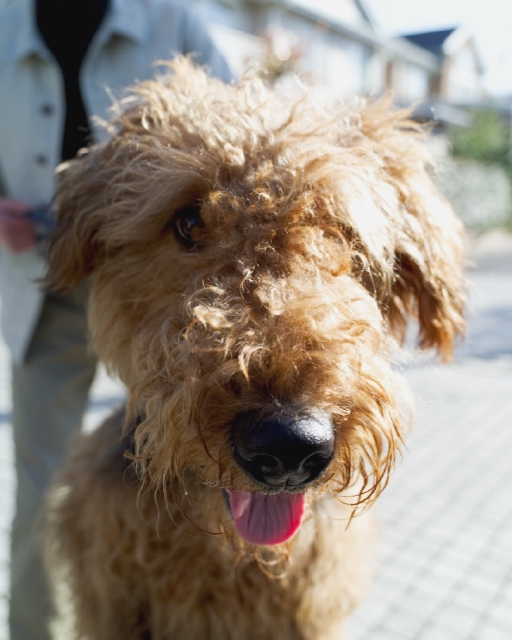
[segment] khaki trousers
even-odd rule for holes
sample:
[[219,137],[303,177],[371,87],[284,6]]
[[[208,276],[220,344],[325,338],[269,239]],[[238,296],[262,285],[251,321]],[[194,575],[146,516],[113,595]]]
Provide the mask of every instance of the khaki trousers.
[[61,466],[71,439],[80,429],[96,364],[88,348],[86,314],[87,294],[86,285],[80,285],[76,290],[64,296],[47,295],[24,364],[13,365],[12,378],[13,409],[12,418],[15,447],[17,483],[16,512],[12,528],[11,555],[11,587],[9,624],[11,640],[50,640],[49,622],[53,614],[48,586],[41,560],[39,534],[40,513],[44,495],[52,478]]

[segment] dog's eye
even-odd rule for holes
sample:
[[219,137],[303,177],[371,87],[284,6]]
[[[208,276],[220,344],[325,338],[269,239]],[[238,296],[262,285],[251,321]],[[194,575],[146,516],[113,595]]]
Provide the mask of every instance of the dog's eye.
[[173,219],[173,227],[177,238],[189,246],[195,244],[198,240],[198,230],[204,226],[200,214],[199,206],[189,206],[182,209],[176,213]]

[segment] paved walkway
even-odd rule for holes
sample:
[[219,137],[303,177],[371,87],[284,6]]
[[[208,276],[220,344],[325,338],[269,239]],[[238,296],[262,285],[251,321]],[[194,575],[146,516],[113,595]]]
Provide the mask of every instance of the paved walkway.
[[[512,640],[512,271],[508,263],[499,271],[478,271],[471,274],[473,286],[470,337],[457,351],[455,363],[443,367],[413,354],[403,369],[417,398],[417,422],[403,460],[378,504],[382,535],[381,563],[373,590],[349,623],[352,640]],[[0,501],[0,640],[6,640],[7,538],[12,509],[13,482],[6,352],[0,347],[0,479],[3,489]],[[119,398],[120,389],[102,374],[95,385],[87,421],[89,428],[99,420]]]
[[512,640],[512,273],[482,271],[470,274],[473,286],[469,338],[457,351],[455,364],[443,366],[413,357],[404,372],[417,398],[417,420],[404,457],[377,506],[382,528],[382,561],[375,585],[369,597],[354,615],[350,625],[353,640]]

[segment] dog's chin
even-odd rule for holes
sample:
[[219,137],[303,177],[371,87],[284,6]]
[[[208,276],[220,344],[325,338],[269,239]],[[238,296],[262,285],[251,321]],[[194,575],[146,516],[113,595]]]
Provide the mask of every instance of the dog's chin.
[[226,505],[232,517],[236,531],[240,537],[251,544],[269,546],[284,543],[296,534],[302,523],[306,502],[305,493],[291,493],[285,492],[266,494],[261,492],[224,490]]

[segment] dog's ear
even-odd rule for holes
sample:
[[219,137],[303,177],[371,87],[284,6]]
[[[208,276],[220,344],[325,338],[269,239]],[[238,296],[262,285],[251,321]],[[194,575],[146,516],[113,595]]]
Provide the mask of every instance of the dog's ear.
[[441,358],[449,359],[457,336],[464,334],[466,325],[462,315],[465,304],[465,281],[463,276],[462,225],[447,201],[439,195],[428,172],[429,157],[425,147],[421,128],[409,119],[407,113],[390,111],[387,105],[377,103],[362,113],[362,128],[382,166],[384,178],[394,192],[391,224],[394,241],[393,254],[394,265],[391,277],[376,292],[383,311],[387,316],[391,331],[403,341],[408,320],[418,320],[419,330],[418,342],[421,348],[436,348]]
[[79,282],[89,276],[96,266],[102,259],[104,252],[99,234],[105,209],[106,174],[102,167],[103,147],[98,147],[81,153],[79,157],[62,165],[59,169],[59,181],[56,200],[56,228],[50,239],[49,268],[46,276],[43,281],[43,285],[52,291],[68,291],[77,286]]

